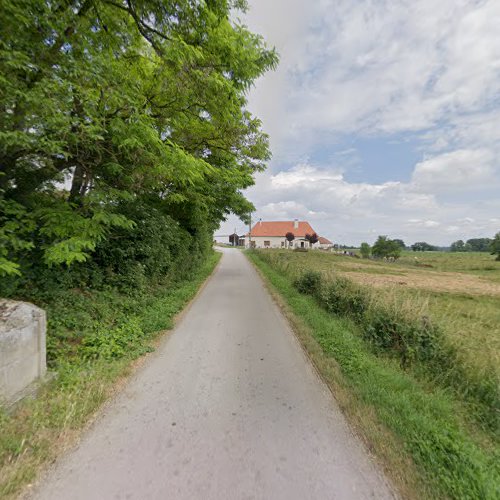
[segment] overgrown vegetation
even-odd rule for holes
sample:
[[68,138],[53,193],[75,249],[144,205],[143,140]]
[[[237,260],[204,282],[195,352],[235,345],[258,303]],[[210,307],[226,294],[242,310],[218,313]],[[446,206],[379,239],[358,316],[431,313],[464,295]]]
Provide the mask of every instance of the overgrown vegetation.
[[472,403],[479,422],[495,431],[498,430],[498,412],[500,401],[497,380],[493,375],[485,377],[472,371],[470,367],[466,369],[453,345],[447,342],[443,330],[426,315],[423,305],[417,301],[399,300],[393,295],[390,301],[387,296],[381,297],[366,287],[361,286],[344,277],[331,275],[327,277],[312,271],[305,271],[294,283],[299,292],[311,294],[325,310],[337,316],[351,318],[360,328],[362,337],[369,342],[374,350],[391,354],[399,360],[403,369],[417,366],[426,370],[436,383],[453,388],[459,396]]
[[27,274],[30,263],[43,261],[48,267],[90,260],[98,245],[113,236],[113,231],[134,229],[137,220],[129,214],[130,203],[144,212],[154,210],[171,218],[194,237],[210,235],[229,211],[246,217],[253,206],[240,193],[253,182],[253,173],[262,170],[269,155],[267,136],[260,131],[260,121],[246,110],[246,92],[256,79],[276,64],[276,54],[265,47],[264,41],[230,18],[232,8],[246,8],[243,0],[216,0],[211,2],[160,0],[147,1],[75,0],[60,2],[29,0],[22,2],[7,0],[0,5],[0,275]]
[[[443,335],[429,318],[423,319],[419,310],[392,309],[392,305],[379,301],[367,290],[346,279],[326,280],[316,268],[307,267],[307,260],[316,258],[313,251],[302,255],[290,254],[290,260],[283,258],[286,252],[250,252],[250,257],[282,295],[294,314],[292,319],[301,337],[326,379],[337,389],[335,393],[377,452],[387,463],[400,487],[415,498],[497,498],[500,475],[498,464],[498,441],[495,436],[494,421],[482,431],[477,427],[477,415],[470,415],[470,405],[444,388],[443,380],[423,374],[418,370],[436,356],[448,355],[448,351],[442,351]],[[302,258],[302,267],[297,271],[294,263]],[[312,336],[321,348],[320,354],[315,350]],[[401,467],[407,467],[407,474],[401,475]],[[416,468],[407,463],[410,456]],[[411,322],[411,315],[420,320]],[[327,359],[335,360],[332,366]],[[432,365],[432,370],[442,369]]]
[[57,290],[41,299],[48,312],[50,334],[48,347],[49,365],[56,378],[43,391],[36,400],[26,400],[10,414],[0,408],[0,498],[13,496],[27,483],[33,481],[40,466],[45,462],[53,459],[71,443],[78,431],[111,394],[118,379],[129,372],[132,362],[142,354],[152,350],[155,337],[160,331],[172,327],[174,317],[194,295],[201,284],[212,271],[221,254],[211,253],[205,262],[182,276],[167,276],[140,289],[125,289],[109,288],[97,291],[88,289]]
[[48,363],[59,377],[38,402],[26,404],[14,417],[1,416],[0,460],[3,494],[34,475],[32,467],[55,453],[49,443],[66,430],[81,425],[108,394],[109,385],[135,357],[148,350],[150,334],[168,326],[174,313],[193,291],[207,262],[214,264],[211,249],[213,232],[229,212],[246,219],[253,207],[242,194],[270,157],[267,135],[262,132],[260,121],[246,109],[248,90],[257,79],[277,64],[277,54],[237,20],[233,9],[245,10],[245,0],[217,0],[206,2],[191,0],[72,0],[57,2],[46,0],[4,0],[0,5],[0,297],[28,300],[48,310]]
[[[452,332],[447,331],[448,325],[445,317],[435,313],[439,294],[412,294],[410,290],[380,289],[361,284],[340,273],[349,263],[339,262],[339,269],[333,268],[336,256],[312,252],[306,257],[295,257],[284,251],[263,253],[260,258],[289,274],[299,292],[311,294],[322,308],[333,314],[351,319],[358,325],[361,335],[375,351],[396,357],[404,369],[410,369],[436,384],[453,390],[457,398],[467,403],[469,412],[478,424],[493,433],[498,433],[498,413],[500,406],[499,373],[494,361],[496,356],[482,346],[485,353],[480,362],[470,362],[472,357],[477,358],[477,349],[472,356],[464,348],[464,342],[458,342]],[[493,327],[488,333],[493,336],[499,334],[497,325]],[[497,306],[497,314],[492,318],[493,324],[499,313]],[[493,347],[495,343],[489,342],[487,346]],[[385,267],[380,266],[380,272],[384,272]],[[448,315],[453,314],[449,309],[448,302]],[[456,326],[456,321],[449,326]]]

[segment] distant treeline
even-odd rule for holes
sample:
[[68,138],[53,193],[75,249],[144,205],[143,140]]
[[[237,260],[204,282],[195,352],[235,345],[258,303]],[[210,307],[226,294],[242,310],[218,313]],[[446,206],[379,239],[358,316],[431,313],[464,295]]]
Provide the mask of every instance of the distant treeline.
[[[389,240],[396,244],[401,250],[426,251],[477,252],[491,252],[496,253],[492,247],[497,239],[495,238],[473,238],[465,241],[461,240],[454,241],[450,246],[439,246],[430,244],[424,241],[416,242],[411,245],[406,245],[402,239],[395,239]],[[347,249],[360,248],[359,246],[353,245],[335,244],[333,248],[342,249]]]
[[450,251],[455,252],[487,252],[491,251],[491,247],[494,239],[488,238],[475,238],[473,239],[469,239],[465,242],[462,240],[458,240],[452,243],[450,247]]

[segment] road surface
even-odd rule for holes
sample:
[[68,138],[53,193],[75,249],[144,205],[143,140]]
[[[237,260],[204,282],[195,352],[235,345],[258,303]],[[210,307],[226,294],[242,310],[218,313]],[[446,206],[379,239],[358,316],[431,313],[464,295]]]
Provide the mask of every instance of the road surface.
[[341,499],[394,498],[384,478],[348,427],[331,394],[312,369],[286,321],[275,305],[254,269],[239,250],[226,249],[217,270],[172,334],[112,402],[106,406],[102,415],[83,437],[78,447],[58,461],[32,492],[32,498],[53,500],[100,499]]

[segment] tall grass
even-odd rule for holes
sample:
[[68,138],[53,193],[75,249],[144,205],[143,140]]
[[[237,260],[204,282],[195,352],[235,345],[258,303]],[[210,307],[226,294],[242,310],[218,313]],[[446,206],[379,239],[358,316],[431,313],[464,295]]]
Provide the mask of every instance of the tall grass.
[[411,369],[443,387],[452,389],[457,396],[468,404],[471,414],[479,424],[494,434],[498,433],[500,401],[499,382],[494,369],[489,370],[486,377],[484,371],[476,369],[477,365],[469,365],[454,344],[450,342],[441,325],[430,317],[428,301],[424,298],[399,293],[393,289],[385,292],[358,284],[349,279],[339,275],[332,269],[317,271],[309,269],[306,261],[302,261],[302,266],[297,266],[281,254],[269,252],[259,252],[259,258],[290,276],[299,291],[311,295],[323,309],[340,317],[348,317],[360,327],[360,334],[374,352],[397,357],[403,369]]
[[[419,380],[413,371],[402,368],[400,357],[380,355],[364,337],[362,323],[356,319],[371,315],[377,301],[372,297],[353,301],[354,307],[350,308],[349,301],[334,306],[342,315],[330,313],[317,293],[329,288],[313,273],[302,279],[303,270],[297,271],[285,264],[282,268],[270,252],[250,252],[250,257],[284,299],[293,312],[292,320],[324,376],[338,389],[336,393],[351,416],[355,418],[377,453],[389,461],[388,468],[400,484],[411,481],[414,489],[413,493],[406,491],[407,495],[420,498],[494,499],[499,495],[500,474],[497,448],[484,446],[462,418],[460,407],[448,391]],[[334,359],[341,373],[329,369],[329,364],[322,364],[324,359]],[[315,354],[308,338],[313,338],[321,348],[321,355]],[[408,474],[416,474],[412,481],[396,467],[404,467]],[[357,288],[353,293],[358,299],[367,291]],[[343,282],[340,288],[350,287],[351,283]],[[414,462],[416,469],[408,462],[408,458]]]
[[45,386],[37,399],[23,401],[12,413],[0,407],[0,498],[14,497],[22,488],[35,479],[40,468],[72,444],[81,427],[87,423],[106,399],[110,397],[119,381],[128,374],[141,355],[152,350],[158,332],[172,327],[174,317],[194,295],[219,260],[221,254],[211,253],[207,259],[183,278],[173,281],[169,279],[152,284],[137,294],[123,293],[116,289],[96,291],[69,290],[45,303],[49,313],[48,346],[50,368],[58,375],[51,383]]
[[383,293],[370,287],[360,285],[330,270],[320,272],[308,269],[307,265],[295,266],[279,254],[270,252],[259,252],[259,258],[291,277],[300,292],[310,294],[324,310],[341,317],[348,317],[359,326],[362,337],[371,347],[374,352],[389,354],[398,358],[403,369],[411,369],[432,379],[433,383],[452,389],[458,397],[464,400],[478,423],[494,434],[498,433],[498,414],[500,403],[498,380],[493,369],[487,376],[473,365],[467,364],[455,346],[449,341],[441,326],[428,315],[428,302],[418,297],[395,293]]

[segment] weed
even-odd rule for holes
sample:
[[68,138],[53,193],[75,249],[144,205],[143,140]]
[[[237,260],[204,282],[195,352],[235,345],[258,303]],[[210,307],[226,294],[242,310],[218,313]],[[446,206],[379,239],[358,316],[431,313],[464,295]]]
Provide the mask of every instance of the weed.
[[211,253],[205,262],[191,270],[184,280],[180,279],[173,281],[167,277],[163,281],[148,282],[146,289],[132,293],[131,289],[111,288],[104,290],[56,290],[52,295],[44,294],[44,303],[49,315],[48,338],[48,351],[51,367],[58,375],[43,391],[36,400],[25,400],[10,414],[0,407],[0,498],[15,496],[23,486],[34,480],[42,465],[53,459],[73,441],[78,432],[112,393],[114,384],[129,372],[132,360],[151,349],[149,343],[159,331],[172,327],[174,315],[193,297],[200,285],[212,271],[221,254]]

